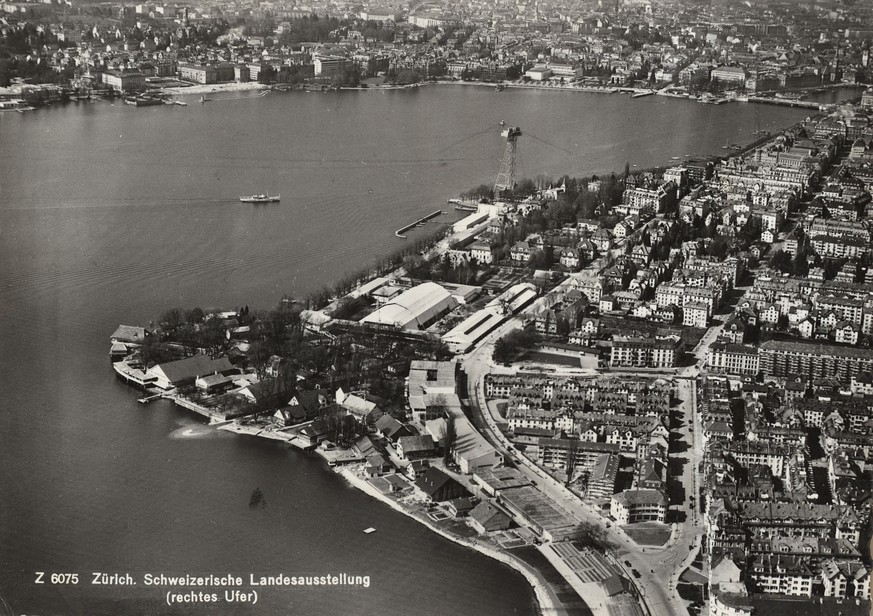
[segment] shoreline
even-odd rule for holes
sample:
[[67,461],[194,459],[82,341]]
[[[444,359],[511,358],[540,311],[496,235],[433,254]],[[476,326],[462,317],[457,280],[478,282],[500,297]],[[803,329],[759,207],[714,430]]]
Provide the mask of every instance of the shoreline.
[[198,84],[187,86],[175,86],[159,87],[146,90],[146,93],[160,93],[176,95],[183,95],[187,94],[198,95],[213,93],[230,92],[241,92],[263,90],[269,90],[272,86],[255,82],[228,82],[230,83],[210,84]]
[[[487,82],[441,79],[401,85],[390,84],[365,87],[357,86],[339,86],[337,91],[391,91],[415,89],[420,87],[439,86],[483,87],[493,89],[501,85],[505,89],[528,90],[561,91],[583,93],[606,94],[657,95],[688,100],[693,102],[708,103],[692,97],[687,93],[666,92],[671,86],[663,89],[647,87],[608,85],[599,86],[570,83],[562,84],[503,82]],[[150,89],[146,92],[178,95],[192,94],[197,95],[224,92],[269,91],[286,84],[262,84],[258,82],[227,82],[215,84],[194,84],[186,86],[177,85]],[[744,102],[792,106],[794,99],[767,96],[767,102],[748,99],[756,97],[752,94],[741,97],[723,97],[719,103]],[[813,93],[824,91],[845,89],[865,89],[864,84],[823,84],[818,86],[793,90],[788,92]]]
[[[351,487],[355,488],[415,521],[423,526],[458,545],[471,549],[510,567],[525,577],[533,590],[537,606],[542,613],[555,613],[560,609],[559,603],[548,585],[532,567],[504,552],[482,545],[477,542],[468,542],[428,523],[407,510],[394,500],[384,495],[359,477],[347,467],[335,469],[336,474],[341,475]],[[580,596],[580,600],[584,602],[584,598]]]

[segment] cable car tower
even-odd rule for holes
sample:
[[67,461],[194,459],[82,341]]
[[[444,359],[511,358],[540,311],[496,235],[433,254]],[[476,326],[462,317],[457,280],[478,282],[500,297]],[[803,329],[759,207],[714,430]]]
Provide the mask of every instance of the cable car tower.
[[502,191],[507,190],[512,190],[514,186],[514,180],[517,151],[517,141],[522,133],[520,127],[507,127],[501,132],[501,136],[506,138],[506,144],[503,156],[494,187],[495,197],[499,196]]

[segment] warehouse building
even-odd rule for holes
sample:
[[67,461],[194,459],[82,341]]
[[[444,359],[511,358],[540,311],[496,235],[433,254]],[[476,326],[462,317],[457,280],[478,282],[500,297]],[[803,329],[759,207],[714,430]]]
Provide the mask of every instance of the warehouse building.
[[450,292],[434,282],[426,282],[410,289],[393,298],[383,306],[363,319],[364,323],[391,325],[399,328],[420,330],[425,329],[456,307],[457,303]]

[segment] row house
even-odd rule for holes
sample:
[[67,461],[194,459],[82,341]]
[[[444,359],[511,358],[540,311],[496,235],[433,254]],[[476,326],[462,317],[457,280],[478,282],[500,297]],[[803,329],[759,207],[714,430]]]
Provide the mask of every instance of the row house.
[[865,510],[863,521],[852,507],[840,507],[833,504],[820,504],[802,501],[790,502],[745,501],[736,503],[734,511],[752,538],[757,537],[791,536],[796,537],[814,537],[822,539],[834,538],[844,540],[852,545],[857,545],[860,538],[860,531],[869,521],[869,511]]
[[873,370],[873,350],[862,348],[800,342],[770,340],[760,345],[759,350],[761,371],[767,376],[778,377],[800,376],[812,379],[835,378],[847,383],[853,375]]
[[814,250],[819,256],[829,258],[845,258],[855,260],[863,258],[868,252],[868,243],[862,240],[851,238],[836,238],[831,236],[819,235],[811,238],[811,244]]
[[556,430],[556,422],[560,414],[558,411],[547,410],[543,409],[510,409],[507,413],[507,424],[511,430],[535,428],[546,430]]
[[732,441],[721,445],[722,455],[733,460],[742,467],[747,467],[755,465],[763,465],[768,467],[774,477],[784,477],[787,460],[791,453],[791,449],[788,446],[759,441]]
[[786,556],[779,554],[762,554],[753,560],[747,569],[747,578],[754,590],[762,593],[795,596],[811,597],[813,585],[816,577],[804,558],[797,556]]
[[804,231],[810,236],[816,236],[820,235],[838,238],[851,238],[863,240],[865,242],[869,242],[871,238],[869,227],[867,222],[858,222],[829,219],[816,216],[809,220],[805,220],[802,224]]

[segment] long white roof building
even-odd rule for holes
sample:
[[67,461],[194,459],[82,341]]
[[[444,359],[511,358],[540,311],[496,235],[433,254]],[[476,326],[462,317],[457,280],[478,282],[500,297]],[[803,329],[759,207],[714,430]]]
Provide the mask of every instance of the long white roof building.
[[457,303],[450,292],[434,282],[426,282],[406,291],[363,319],[362,322],[369,323],[391,325],[405,329],[424,329],[456,307]]

